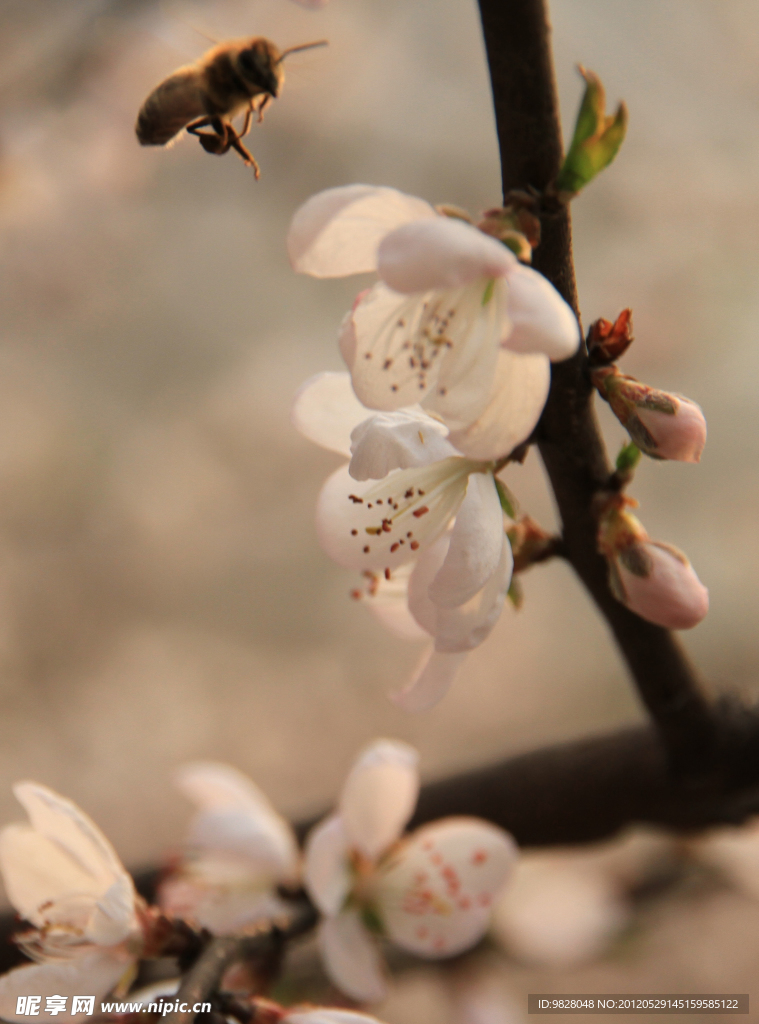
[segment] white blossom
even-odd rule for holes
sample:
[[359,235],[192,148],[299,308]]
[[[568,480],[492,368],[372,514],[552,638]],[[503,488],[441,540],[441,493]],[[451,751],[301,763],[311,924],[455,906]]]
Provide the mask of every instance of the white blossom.
[[510,582],[513,562],[494,476],[495,463],[463,457],[446,436],[445,427],[418,408],[379,413],[359,421],[367,412],[354,397],[347,374],[322,374],[308,382],[300,391],[293,410],[294,423],[309,438],[340,453],[353,452],[350,463],[333,473],[322,488],[317,504],[317,532],[323,548],[338,563],[363,574],[363,591],[378,616],[394,631],[410,637],[427,635],[433,642],[411,685],[395,697],[409,710],[422,710],[435,704],[447,690],[465,654],[485,639],[499,617]]
[[507,888],[496,904],[493,917],[493,933],[511,955],[528,964],[557,968],[569,968],[589,963],[600,957],[629,925],[633,916],[632,891],[671,871],[674,859],[673,841],[669,835],[654,830],[637,828],[615,839],[581,848],[575,847],[528,851],[521,856]]
[[413,812],[419,789],[416,751],[402,743],[378,739],[359,756],[345,782],[336,813],[314,829],[307,842],[304,875],[308,892],[325,918],[319,929],[319,944],[329,977],[348,995],[361,1002],[378,1002],[385,994],[384,966],[377,939],[383,935],[402,948],[427,959],[453,955],[473,946],[487,930],[493,898],[501,890],[517,856],[512,837],[495,826],[475,818],[448,818],[421,828],[402,840],[402,833]]
[[299,874],[299,852],[292,828],[274,809],[266,797],[252,781],[231,766],[209,762],[197,762],[182,767],[176,775],[177,786],[198,808],[191,824],[188,839],[189,850],[178,871],[161,886],[160,897],[161,908],[167,913],[193,921],[216,934],[227,934],[284,912],[287,906],[276,895],[277,884],[296,884]]
[[[503,389],[497,378],[516,372],[514,360],[503,361],[503,352],[524,354],[518,371],[521,385],[512,389],[512,400],[532,403],[535,423],[548,393],[548,359],[562,360],[575,353],[580,340],[578,323],[571,309],[542,275],[520,263],[507,247],[464,221],[441,215],[424,201],[389,188],[355,185],[326,190],[312,197],[295,213],[288,237],[288,249],[294,269],[318,277],[334,277],[375,270],[381,281],[359,296],[341,331],[340,348],[349,368],[357,397],[370,409],[393,410],[419,403],[462,437]],[[483,457],[454,440],[462,453]]]
[[[29,815],[29,824],[12,824],[0,832],[0,866],[9,900],[22,918],[34,927],[19,944],[38,963],[17,968],[0,977],[0,1016],[6,1020],[25,1020],[15,1012],[18,995],[65,996],[88,994],[100,999],[131,974],[143,946],[143,905],[135,891],[132,880],[99,828],[72,802],[34,781],[15,784],[14,793]],[[57,1014],[57,1021],[81,1020],[85,1015]]]

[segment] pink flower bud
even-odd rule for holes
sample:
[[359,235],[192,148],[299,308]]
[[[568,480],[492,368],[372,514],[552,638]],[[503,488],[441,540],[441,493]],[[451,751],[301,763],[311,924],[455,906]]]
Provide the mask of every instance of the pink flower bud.
[[608,403],[639,449],[654,458],[698,463],[706,441],[706,422],[701,409],[696,403],[680,395],[657,390],[627,375],[621,374],[615,366],[594,369],[592,376],[593,382],[600,394]]
[[706,422],[701,409],[695,402],[681,396],[669,395],[676,410],[671,413],[652,408],[638,407],[636,416],[655,442],[655,448],[648,453],[661,458],[695,463],[699,462],[706,440]]
[[659,542],[647,540],[636,542],[618,551],[614,560],[610,562],[612,587],[618,599],[634,612],[649,622],[671,629],[688,629],[698,624],[707,614],[709,602],[707,588],[700,582],[686,556],[676,548]]

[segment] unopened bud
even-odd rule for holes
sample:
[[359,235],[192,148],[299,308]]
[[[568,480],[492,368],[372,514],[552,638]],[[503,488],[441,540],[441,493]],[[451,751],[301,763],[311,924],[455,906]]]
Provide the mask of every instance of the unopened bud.
[[637,416],[644,427],[655,440],[656,447],[655,454],[661,458],[695,463],[699,462],[706,441],[707,427],[702,410],[696,403],[682,396],[670,395],[675,407],[674,413],[662,412],[655,408],[643,407],[638,409]]
[[655,389],[619,372],[616,367],[598,368],[592,372],[593,382],[600,394],[608,403],[637,446],[650,457],[698,463],[706,441],[706,422],[701,409],[696,403],[680,395]]
[[649,538],[641,523],[620,505],[628,500],[619,495],[601,518],[599,530],[599,548],[608,560],[610,584],[615,597],[643,619],[669,629],[688,629],[698,624],[707,614],[709,605],[708,590],[700,581],[686,556],[675,547]]
[[614,322],[601,318],[592,323],[588,332],[587,346],[591,366],[608,366],[620,358],[629,347],[634,339],[632,331],[632,310],[627,308],[622,311]]
[[686,556],[676,548],[660,542],[649,541],[633,546],[619,555],[616,567],[622,594],[620,598],[631,610],[646,620],[670,629],[688,629],[694,627],[706,616],[709,606],[708,590],[700,581]]

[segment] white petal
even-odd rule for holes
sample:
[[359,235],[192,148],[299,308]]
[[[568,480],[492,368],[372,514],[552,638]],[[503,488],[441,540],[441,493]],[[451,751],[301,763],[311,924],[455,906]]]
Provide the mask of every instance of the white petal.
[[498,902],[494,913],[493,930],[511,953],[530,963],[559,968],[573,967],[591,961],[599,956],[630,918],[630,909],[612,878],[605,872],[574,863],[555,854],[536,853],[525,857],[518,863],[507,888]]
[[389,601],[369,601],[367,606],[385,628],[400,639],[412,642],[418,641],[429,640],[429,635],[417,622],[409,610],[406,601],[404,599]]
[[410,641],[429,640],[429,635],[417,622],[408,607],[408,582],[411,566],[400,566],[391,576],[390,581],[381,576],[374,576],[363,592],[359,592],[366,602],[366,606],[379,621],[391,632],[402,639]]
[[316,1007],[312,1009],[303,1009],[288,1013],[282,1020],[282,1024],[378,1024],[377,1019],[369,1015],[333,1007]]
[[117,876],[125,874],[125,870],[110,843],[90,818],[74,803],[42,785],[32,782],[22,782],[14,785],[13,792],[28,814],[32,825],[39,833],[55,842],[80,863],[92,876],[110,884]]
[[513,560],[510,544],[504,539],[501,557],[496,570],[483,588],[471,600],[456,608],[438,610],[435,638],[435,651],[442,654],[454,654],[468,651],[480,645],[490,634],[502,611],[512,578]]
[[347,466],[338,470],[328,478],[319,495],[316,512],[317,536],[326,553],[344,567],[365,572],[388,572],[414,559],[421,546],[431,542],[446,529],[465,496],[467,475],[473,465],[462,458],[450,458],[427,467],[397,470],[380,482],[357,482],[350,477]]
[[413,220],[438,217],[435,210],[425,201],[390,188],[357,184],[329,189],[314,195],[295,212],[288,234],[287,246],[291,264],[296,271],[321,278],[342,276],[375,270],[377,248],[383,237],[398,226]]
[[132,880],[127,876],[120,876],[97,902],[85,931],[85,938],[97,945],[103,946],[116,945],[125,940],[136,926],[135,907],[135,894]]
[[495,571],[501,559],[505,537],[503,515],[493,476],[489,473],[474,473],[469,476],[466,496],[458,512],[450,538],[450,546],[444,562],[427,591],[431,600],[443,608],[454,608],[464,604],[482,589]]
[[132,906],[120,921],[127,932],[133,924],[134,894],[132,882],[109,843],[89,818],[75,805],[47,788],[33,783],[20,783],[13,790],[30,815],[32,825],[11,825],[0,832],[0,865],[9,899],[23,917],[39,927],[45,923],[45,914],[40,912],[41,907],[74,895],[78,897],[81,911],[82,898],[91,898],[93,911],[96,902],[118,880],[123,886],[123,891],[132,893]]
[[465,653],[456,654],[440,653],[430,649],[423,657],[411,681],[403,690],[390,694],[391,700],[405,711],[412,713],[422,712],[431,709],[446,695],[461,665],[466,657]]
[[289,880],[297,874],[298,848],[292,828],[274,809],[265,795],[247,776],[228,765],[211,762],[196,762],[184,766],[176,773],[176,783],[182,792],[200,808],[191,825],[189,836],[190,843],[203,849],[227,851],[247,857],[251,862],[271,871],[281,880]]
[[500,345],[509,333],[510,323],[506,314],[507,284],[500,279],[491,287],[485,280],[456,289],[403,296],[379,283],[367,292],[355,306],[352,316],[355,355],[349,367],[357,397],[369,408],[391,410],[419,403],[442,418],[451,429],[460,429],[467,426],[482,413],[490,398]]
[[310,833],[305,847],[304,884],[315,904],[324,914],[335,915],[340,911],[350,891],[351,883],[349,860],[349,842],[341,818],[335,815],[316,826]]
[[509,296],[508,301],[508,315],[514,327],[505,342],[506,347],[517,352],[544,352],[553,362],[567,359],[577,351],[580,341],[580,331],[576,317],[569,306],[545,277],[531,268],[518,263],[508,273]]
[[353,430],[351,436],[351,450],[352,456],[349,468],[350,475],[357,481],[384,479],[392,470],[421,466],[460,454],[446,439],[447,428],[421,411],[412,408],[389,412],[381,412],[363,420]]
[[419,955],[432,958],[452,955],[471,947],[482,937],[487,929],[494,899],[504,885],[517,857],[515,842],[507,833],[493,825],[475,818],[448,818],[417,830],[377,873],[375,896],[379,913],[389,937],[400,946]]
[[358,1002],[373,1003],[381,1001],[386,993],[386,983],[384,978],[383,963],[376,943],[361,922],[357,913],[353,911],[323,921],[318,932],[318,942],[327,973],[335,984],[347,995]]
[[292,423],[302,435],[324,448],[348,456],[351,452],[351,431],[367,417],[367,410],[356,397],[348,373],[325,372],[315,375],[303,384],[296,395],[291,414]]
[[272,882],[293,880],[297,874],[298,852],[294,836],[289,825],[272,810],[268,815],[258,810],[219,809],[200,812],[193,820],[188,835],[188,842],[192,846],[207,850],[214,849],[236,854],[247,859],[252,870],[270,873]]
[[233,809],[238,810],[248,810],[252,808],[264,811],[271,811],[271,805],[264,793],[243,773],[229,765],[217,762],[192,762],[182,766],[176,771],[174,781],[179,790],[201,810]]
[[425,551],[412,572],[409,582],[409,608],[419,624],[435,638],[435,650],[439,653],[453,654],[469,651],[483,642],[490,633],[502,610],[511,580],[513,559],[510,545],[504,536],[498,566],[484,587],[469,601],[459,607],[446,609],[432,602],[429,596],[429,589],[446,557],[450,535],[441,539]]
[[196,926],[204,927],[216,935],[232,934],[257,923],[286,915],[290,909],[288,903],[280,898],[269,888],[256,888],[254,879],[240,877],[238,885],[234,880],[212,880],[215,873],[208,863],[201,864],[202,870],[198,870],[198,862],[192,862],[187,873],[171,876],[159,886],[158,901],[162,911],[167,916],[180,918]]
[[494,379],[488,404],[476,420],[465,428],[452,432],[448,439],[463,455],[480,460],[493,460],[508,454],[530,436],[539,419],[546,401],[550,385],[550,362],[543,353],[515,353],[502,348],[499,353]]
[[[347,367],[351,370],[354,364],[357,350],[357,342],[354,323],[353,322],[353,310],[351,310],[344,317],[339,330],[338,337],[338,349]],[[364,292],[360,293],[354,304],[354,308],[362,299],[368,289]]]
[[350,843],[372,860],[380,856],[402,833],[413,812],[419,793],[418,753],[407,744],[389,740],[378,740],[369,746],[359,757],[353,766],[343,787],[340,802],[340,815]]
[[[270,921],[276,917],[286,916],[290,908],[287,902],[278,898],[273,892],[217,891],[199,891],[197,900],[189,907],[186,901],[184,905],[192,910],[188,917],[199,926],[206,928],[216,936],[233,934],[261,922]],[[187,915],[176,911],[176,915],[187,920]]]
[[455,288],[480,280],[486,280],[504,276],[518,262],[513,253],[499,242],[463,221],[444,217],[434,219],[420,220],[400,226],[384,237],[377,251],[377,270],[381,279],[392,289],[405,294]]
[[444,563],[450,547],[451,530],[427,547],[421,554],[413,568],[408,581],[408,600],[409,610],[421,627],[430,635],[435,637],[438,629],[438,621],[442,609],[431,601],[429,594],[429,588]]
[[44,915],[39,913],[39,908],[74,893],[89,895],[94,902],[107,886],[101,879],[96,879],[58,845],[37,832],[30,826],[16,824],[5,827],[0,834],[0,866],[9,900],[22,917],[39,927],[45,923]]
[[[95,996],[95,1017],[100,1015],[100,1000],[112,990],[129,966],[129,962],[103,952],[82,955],[70,961],[30,965],[17,968],[0,977],[0,1018],[10,1021],[29,1021],[29,1017],[16,1014],[17,996],[37,995],[42,997],[38,1019],[45,1018],[61,1022],[88,1020],[87,1014],[82,1013],[72,1016],[72,996],[77,995]],[[49,995],[67,996],[67,1011],[51,1017],[45,1013],[45,998]]]

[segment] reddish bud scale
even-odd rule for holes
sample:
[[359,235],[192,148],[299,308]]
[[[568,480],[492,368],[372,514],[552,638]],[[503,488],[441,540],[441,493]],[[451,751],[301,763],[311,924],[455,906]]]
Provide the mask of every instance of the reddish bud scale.
[[590,364],[595,367],[608,366],[620,358],[633,342],[632,325],[632,309],[626,308],[620,313],[615,322],[611,322],[602,318],[597,320],[590,326],[587,337],[587,344]]

